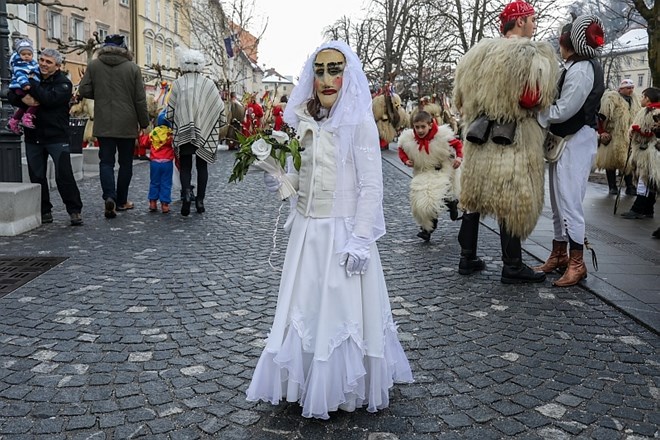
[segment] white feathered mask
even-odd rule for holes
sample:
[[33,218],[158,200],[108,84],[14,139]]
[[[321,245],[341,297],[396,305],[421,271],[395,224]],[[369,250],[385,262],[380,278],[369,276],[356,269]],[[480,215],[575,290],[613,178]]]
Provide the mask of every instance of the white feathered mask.
[[177,48],[176,52],[179,62],[179,66],[182,72],[202,72],[205,66],[206,66],[206,62],[204,54],[198,50]]

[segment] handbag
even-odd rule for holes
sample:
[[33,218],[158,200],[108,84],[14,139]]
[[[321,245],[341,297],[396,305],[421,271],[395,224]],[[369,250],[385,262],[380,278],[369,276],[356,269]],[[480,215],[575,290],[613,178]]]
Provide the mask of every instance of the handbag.
[[565,148],[568,141],[572,135],[564,137],[559,136],[552,133],[548,131],[545,138],[543,146],[545,160],[549,163],[553,163],[557,161],[560,157],[562,153]]

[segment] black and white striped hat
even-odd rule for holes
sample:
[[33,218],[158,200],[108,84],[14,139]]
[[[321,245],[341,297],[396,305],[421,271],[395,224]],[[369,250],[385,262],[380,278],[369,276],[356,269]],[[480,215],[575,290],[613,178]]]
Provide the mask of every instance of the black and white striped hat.
[[583,15],[576,17],[572,24],[565,26],[562,33],[570,32],[570,40],[576,53],[581,56],[589,58],[595,58],[604,44],[604,38],[603,23],[597,16],[591,15]]

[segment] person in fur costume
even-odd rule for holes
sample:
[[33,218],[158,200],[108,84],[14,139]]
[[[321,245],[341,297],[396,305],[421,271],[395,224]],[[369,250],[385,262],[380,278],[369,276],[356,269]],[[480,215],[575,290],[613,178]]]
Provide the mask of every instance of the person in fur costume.
[[424,111],[419,111],[413,121],[413,128],[404,130],[400,135],[398,145],[399,157],[404,164],[413,168],[413,176],[410,186],[410,197],[411,209],[413,217],[422,230],[416,235],[425,241],[429,241],[432,233],[437,227],[438,218],[443,202],[449,210],[451,220],[456,220],[458,216],[457,204],[458,206],[459,182],[458,169],[462,161],[462,143],[454,137],[453,130],[447,125],[438,126],[430,114]]
[[[507,5],[500,15],[501,31],[506,38],[483,39],[469,50],[457,64],[453,103],[461,114],[465,125],[464,158],[461,175],[460,204],[464,212],[458,239],[461,246],[459,273],[465,275],[485,269],[485,263],[476,255],[480,214],[493,215],[499,222],[503,265],[501,281],[507,283],[544,282],[545,274],[531,269],[522,262],[521,240],[526,238],[534,229],[544,204],[544,160],[542,146],[546,132],[536,122],[536,111],[549,107],[554,98],[558,73],[558,60],[550,43],[531,41],[536,25],[534,8],[521,0]],[[480,127],[479,120],[488,127],[479,143],[471,141],[469,134],[475,123]],[[496,138],[493,134],[499,131],[509,137]]]
[[[562,287],[575,285],[588,275],[583,259],[586,224],[582,205],[598,142],[597,125],[599,106],[605,89],[603,70],[596,57],[604,43],[604,33],[600,19],[591,15],[582,15],[563,28],[559,40],[560,52],[565,64],[559,83],[559,93],[554,105],[539,114],[538,121],[544,127],[549,127],[550,132],[558,136],[570,137],[559,159],[549,165],[550,197],[553,216],[554,237],[551,254],[543,265],[536,269],[549,273],[559,268],[567,267],[562,276],[552,285]],[[570,256],[566,254],[568,244]]]
[[629,131],[631,142],[631,161],[640,181],[638,187],[637,196],[629,211],[621,214],[625,219],[635,219],[652,218],[654,214],[654,206],[656,199],[657,191],[660,186],[660,142],[657,138],[660,134],[660,88],[650,87],[643,91],[641,100],[642,108],[637,113],[633,120],[633,124]]
[[395,138],[401,129],[408,126],[408,117],[402,104],[400,96],[391,92],[389,83],[372,99],[372,109],[378,130],[381,150],[387,149],[389,145]]
[[636,195],[630,162],[625,170],[628,155],[629,141],[628,131],[632,122],[632,118],[641,108],[639,99],[634,92],[634,83],[629,79],[623,79],[617,91],[606,91],[601,99],[599,114],[602,120],[602,129],[599,135],[599,143],[595,161],[595,169],[605,169],[609,188],[609,194],[618,195],[618,186],[616,178],[616,170],[624,174],[627,195]]
[[[167,103],[166,118],[172,123],[173,135],[173,146],[180,165],[180,175],[182,190],[181,216],[188,216],[193,198],[195,202],[196,211],[200,214],[205,212],[204,200],[208,181],[208,163],[215,163],[220,136],[220,130],[225,126],[225,107],[215,83],[201,74],[206,64],[205,56],[199,51],[178,49],[177,54],[182,75],[173,82],[171,94]],[[191,184],[193,156],[197,175],[197,197],[194,196]]]

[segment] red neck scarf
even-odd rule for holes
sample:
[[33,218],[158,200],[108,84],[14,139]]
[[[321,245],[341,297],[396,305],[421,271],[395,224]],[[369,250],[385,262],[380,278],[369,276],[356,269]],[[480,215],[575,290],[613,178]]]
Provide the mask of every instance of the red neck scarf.
[[413,130],[415,139],[419,146],[419,151],[422,151],[422,148],[429,155],[429,144],[438,131],[438,127],[437,123],[433,119],[431,130],[421,139],[417,134],[417,132]]
[[660,102],[656,102],[654,103],[649,103],[647,106],[647,108],[654,109],[660,109]]

